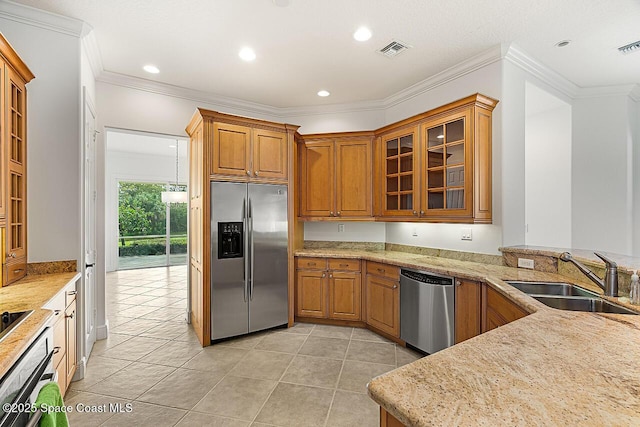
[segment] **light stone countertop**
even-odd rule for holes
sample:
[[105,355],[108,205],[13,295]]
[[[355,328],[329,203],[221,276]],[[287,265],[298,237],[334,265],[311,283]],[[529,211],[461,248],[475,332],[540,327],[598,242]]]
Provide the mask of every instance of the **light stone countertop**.
[[60,273],[36,275],[29,275],[10,286],[0,287],[0,311],[18,312],[22,311],[33,310],[32,314],[0,341],[0,378],[4,375],[13,365],[42,328],[46,325],[49,319],[53,316],[53,311],[41,308],[67,285],[79,279],[81,273]]
[[[549,308],[507,284],[503,280],[570,282],[600,293],[600,289],[590,282],[567,278],[556,274],[399,252],[322,249],[297,250],[295,256],[306,256],[358,258],[436,272],[484,282],[532,314],[375,378],[368,385],[369,396],[397,419],[409,426],[584,425],[640,425],[640,316],[575,312]],[[623,299],[612,299],[634,309]]]

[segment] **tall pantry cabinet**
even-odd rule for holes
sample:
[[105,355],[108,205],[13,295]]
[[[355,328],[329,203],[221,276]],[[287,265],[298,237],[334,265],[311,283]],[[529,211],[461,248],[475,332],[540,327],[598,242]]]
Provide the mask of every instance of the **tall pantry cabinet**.
[[0,257],[2,261],[2,284],[6,285],[15,282],[26,275],[27,253],[26,191],[27,101],[26,84],[34,78],[33,74],[4,37],[0,33],[0,211],[0,228],[3,241]]
[[211,215],[210,208],[211,198],[210,181],[221,181],[282,184],[289,185],[288,215],[289,259],[289,324],[293,323],[294,250],[302,247],[302,227],[297,220],[294,210],[296,166],[293,161],[297,154],[294,138],[298,126],[277,123],[230,115],[198,108],[185,130],[190,137],[189,156],[190,175],[189,182],[189,225],[190,247],[189,272],[191,307],[190,319],[195,332],[203,346],[211,344],[211,296],[210,292],[211,264]]

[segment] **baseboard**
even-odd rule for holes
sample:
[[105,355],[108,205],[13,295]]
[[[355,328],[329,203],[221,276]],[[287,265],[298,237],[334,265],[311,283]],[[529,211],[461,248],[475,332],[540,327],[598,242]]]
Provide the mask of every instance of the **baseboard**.
[[100,325],[96,327],[96,340],[102,340],[107,338],[109,333],[109,324],[108,320],[107,320],[104,325]]

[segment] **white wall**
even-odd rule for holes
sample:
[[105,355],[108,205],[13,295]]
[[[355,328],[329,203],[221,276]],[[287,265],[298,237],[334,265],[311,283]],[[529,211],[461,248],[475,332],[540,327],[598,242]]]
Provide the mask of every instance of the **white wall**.
[[28,96],[28,132],[27,155],[28,186],[27,203],[28,233],[28,262],[61,260],[79,260],[81,256],[80,207],[81,180],[79,155],[81,151],[80,90],[80,42],[78,37],[40,27],[18,22],[0,17],[0,27],[4,35],[36,76],[27,86]]
[[635,124],[635,129],[632,152],[633,150],[633,175],[632,179],[633,187],[633,240],[632,255],[640,258],[640,102],[633,102],[630,111],[630,122]]
[[632,224],[630,190],[632,186],[628,160],[632,129],[629,122],[628,97],[622,95],[605,97],[578,99],[573,102],[573,139],[572,154],[573,162],[572,181],[573,185],[572,208],[572,247],[577,248],[595,249],[623,254],[631,254],[632,244]]
[[[105,182],[106,183],[105,194],[106,198],[105,202],[106,210],[105,214],[106,267],[107,271],[113,271],[117,268],[118,250],[118,181],[169,183],[175,182],[175,157],[115,151],[107,150]],[[188,181],[188,166],[186,157],[180,157],[179,180],[182,184]],[[109,132],[106,139],[110,138],[111,133]]]
[[[385,224],[373,222],[352,222],[346,221],[342,223],[332,222],[309,222],[305,223],[305,231],[304,236],[305,240],[316,241],[336,241],[359,242],[385,242]],[[339,232],[338,228],[340,223],[344,225],[344,232]]]
[[532,84],[526,83],[525,87],[526,107],[525,130],[525,214],[526,228],[525,242],[528,245],[549,246],[563,248],[571,247],[571,106]]

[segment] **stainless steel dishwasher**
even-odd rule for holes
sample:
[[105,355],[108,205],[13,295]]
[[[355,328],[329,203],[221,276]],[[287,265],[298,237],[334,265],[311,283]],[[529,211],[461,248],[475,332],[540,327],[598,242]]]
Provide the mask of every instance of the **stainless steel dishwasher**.
[[454,278],[420,271],[401,269],[400,278],[400,338],[412,346],[429,354],[437,352],[454,344],[454,303],[455,295]]

